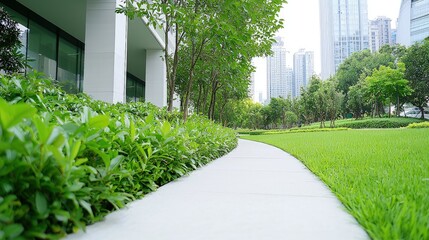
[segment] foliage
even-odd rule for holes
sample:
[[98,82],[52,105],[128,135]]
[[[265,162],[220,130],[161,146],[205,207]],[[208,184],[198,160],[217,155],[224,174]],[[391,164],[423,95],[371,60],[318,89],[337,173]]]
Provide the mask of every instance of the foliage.
[[370,113],[372,108],[369,100],[368,93],[368,88],[367,83],[364,79],[360,79],[358,83],[357,84],[350,87],[349,90],[348,95],[347,108],[352,112],[354,117],[358,119],[362,118],[365,114],[366,113]]
[[150,24],[163,29],[168,44],[169,32],[175,33],[174,53],[169,54],[167,45],[165,55],[169,94],[169,108],[171,112],[174,91],[180,96],[184,118],[188,118],[188,112],[192,108],[201,114],[207,115],[211,119],[216,119],[220,122],[224,122],[224,117],[227,113],[225,107],[230,100],[241,100],[247,97],[247,89],[249,84],[250,74],[255,69],[251,64],[252,58],[269,54],[275,32],[282,26],[282,20],[278,19],[278,14],[285,0],[257,0],[243,1],[237,0],[225,1],[209,0],[205,1],[199,0],[186,1],[180,0],[155,0],[150,3],[145,1],[128,0],[116,10],[132,18],[137,16],[147,18]]
[[427,228],[429,221],[429,194],[427,170],[429,166],[429,159],[427,155],[427,147],[429,143],[429,129],[401,129],[397,130],[360,130],[333,132],[322,132],[295,134],[252,136],[247,136],[243,138],[265,142],[278,147],[292,154],[302,161],[307,167],[324,181],[337,196],[347,209],[365,229],[372,239],[429,239],[429,232]]
[[[405,102],[405,97],[409,96],[412,92],[412,90],[408,84],[408,80],[404,79],[405,64],[401,63],[398,63],[398,68],[394,69],[384,66],[380,66],[380,68],[373,71],[373,72],[370,76],[366,77],[367,90],[374,104],[374,115],[379,115],[379,111],[378,106],[382,103],[389,102],[389,107],[392,102],[396,104],[396,109],[400,109]],[[398,117],[399,115],[399,111],[396,111]],[[390,117],[390,110],[389,115]]]
[[396,128],[407,127],[410,123],[419,122],[422,120],[410,118],[367,118],[367,119],[347,121],[342,122],[337,124],[338,127],[345,127],[354,129],[373,128]]
[[[414,90],[409,99],[412,104],[420,108],[421,111],[424,112],[424,107],[426,107],[429,100],[429,61],[428,57],[429,53],[429,40],[425,40],[425,41],[421,43],[417,43],[408,48],[406,53],[402,60],[405,64],[406,69],[405,72],[405,78],[410,81],[410,87]],[[424,118],[424,114],[422,114],[422,119]]]
[[1,238],[12,238],[31,239],[35,238],[56,239],[85,227],[85,225],[99,220],[110,211],[120,208],[134,199],[139,198],[161,186],[201,166],[231,150],[236,144],[235,133],[201,117],[193,116],[185,124],[181,119],[181,113],[171,113],[148,104],[139,103],[114,105],[92,100],[85,95],[68,95],[47,80],[34,76],[27,78],[17,76],[0,76],[0,97],[8,101],[0,100],[0,234]]
[[429,128],[429,122],[422,122],[418,123],[412,123],[407,126],[409,128]]
[[21,44],[19,36],[20,36],[20,31],[18,27],[16,22],[0,7],[0,69],[7,73],[18,72],[25,67],[24,55],[19,51],[22,44]]

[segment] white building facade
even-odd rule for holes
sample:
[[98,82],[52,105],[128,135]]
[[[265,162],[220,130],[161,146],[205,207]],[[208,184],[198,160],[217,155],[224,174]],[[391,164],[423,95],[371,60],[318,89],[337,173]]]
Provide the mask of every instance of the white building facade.
[[287,51],[284,46],[284,43],[280,37],[276,38],[277,42],[272,45],[273,56],[267,57],[267,98],[268,102],[271,98],[276,98],[280,97],[287,98],[291,92],[291,88],[287,88],[292,84],[288,84],[287,79],[288,79],[287,74],[288,76],[286,61],[286,57]]
[[370,33],[369,31],[370,39],[370,48],[372,52],[377,52],[382,46],[387,45],[392,45],[392,36],[391,19],[386,17],[378,17],[377,19],[370,21]]
[[397,42],[402,45],[409,46],[415,43],[423,40],[429,36],[429,0],[402,0],[399,18],[398,17],[397,38]]
[[335,74],[340,64],[354,52],[369,48],[368,23],[368,17],[367,0],[319,0],[320,7],[321,41],[321,48],[322,78],[326,79]]
[[300,49],[299,52],[295,53],[294,56],[294,82],[293,97],[299,97],[301,94],[301,90],[302,88],[306,88],[309,84],[312,76],[313,76],[314,72],[314,52],[310,51],[305,51],[305,49]]
[[40,0],[36,1],[28,0],[0,0],[0,5],[19,23],[19,27],[22,31],[23,47],[22,51],[30,62],[32,68],[57,81],[67,91],[72,93],[85,92],[93,98],[111,103],[131,101],[147,101],[159,106],[166,106],[167,90],[165,64],[162,59],[165,44],[162,31],[153,28],[143,19],[130,20],[124,15],[114,13],[121,2],[116,0]]

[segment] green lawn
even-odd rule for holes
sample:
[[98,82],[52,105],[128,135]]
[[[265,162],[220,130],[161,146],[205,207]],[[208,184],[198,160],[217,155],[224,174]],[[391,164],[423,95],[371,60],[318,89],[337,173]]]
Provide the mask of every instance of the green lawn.
[[338,197],[349,211],[359,222],[373,239],[429,239],[429,129],[389,129],[387,130],[354,130],[334,132],[320,132],[251,136],[246,136],[242,138],[267,143],[278,147],[292,154],[302,161],[306,166],[323,180]]

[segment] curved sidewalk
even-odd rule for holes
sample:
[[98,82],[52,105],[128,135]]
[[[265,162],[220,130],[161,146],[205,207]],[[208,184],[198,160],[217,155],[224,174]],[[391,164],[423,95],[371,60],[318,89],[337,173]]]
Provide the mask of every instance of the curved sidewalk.
[[108,215],[104,221],[87,227],[86,233],[80,233],[68,236],[67,239],[97,240],[102,239],[195,240],[212,240],[287,239],[368,239],[367,235],[325,185],[317,178],[297,159],[279,149],[265,144],[240,139],[238,147],[229,154],[186,176],[164,186],[140,200],[133,202],[126,208]]

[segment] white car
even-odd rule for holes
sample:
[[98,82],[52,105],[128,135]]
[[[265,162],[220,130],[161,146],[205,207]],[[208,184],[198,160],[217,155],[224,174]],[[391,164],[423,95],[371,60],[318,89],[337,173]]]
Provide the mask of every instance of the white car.
[[[421,111],[416,109],[412,109],[410,110],[406,110],[405,112],[401,112],[400,115],[401,116],[406,117],[417,118],[421,118]],[[429,110],[424,110],[424,117],[425,119],[429,119]]]

